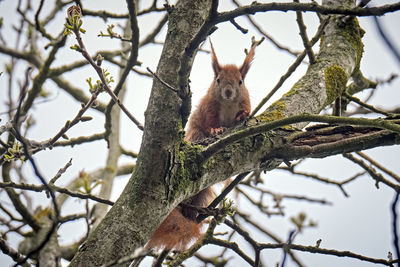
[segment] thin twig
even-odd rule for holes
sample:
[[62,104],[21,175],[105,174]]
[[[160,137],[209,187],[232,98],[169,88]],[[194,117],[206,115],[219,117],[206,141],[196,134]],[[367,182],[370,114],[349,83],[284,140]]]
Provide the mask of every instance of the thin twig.
[[356,152],[356,154],[368,161],[377,168],[389,175],[393,177],[396,181],[400,183],[400,176],[386,168],[370,157],[364,153],[362,152]]
[[254,250],[255,256],[254,266],[258,267],[259,265],[260,267],[260,248],[259,243],[254,240],[246,230],[242,228],[237,224],[225,218],[223,222],[229,227],[233,229],[235,231],[241,236],[252,246]]
[[[393,239],[393,243],[395,250],[397,259],[400,259],[400,243],[398,233],[398,227],[399,229],[398,221],[397,208],[397,204],[399,199],[399,195],[398,191],[395,195],[395,197],[391,206],[392,216],[392,223]],[[398,263],[398,266],[400,266],[400,263]]]
[[[301,11],[296,11],[297,22],[299,27],[300,33],[300,35],[302,39],[304,47],[309,59],[310,65],[314,64],[315,62],[315,57],[314,53],[312,49],[312,46],[309,40],[303,18],[302,13]],[[299,0],[294,0],[295,3],[299,3]]]
[[280,244],[264,243],[260,245],[262,249],[274,249],[287,247],[287,249],[300,251],[313,253],[314,254],[329,255],[341,257],[346,257],[356,259],[367,262],[385,265],[388,266],[393,266],[393,262],[394,263],[398,262],[398,260],[390,260],[375,258],[373,258],[358,254],[348,251],[343,251],[332,249],[321,248],[317,246],[306,246],[295,244],[280,243]]
[[[385,111],[379,109],[373,106],[363,102],[359,99],[355,97],[350,95],[349,93],[345,92],[344,91],[344,96],[351,101],[352,101],[365,108],[377,113],[382,114],[386,116],[388,116],[393,115]],[[339,101],[340,103],[340,98]]]
[[[273,37],[266,33],[262,27],[256,23],[256,22],[253,18],[253,17],[248,14],[245,15],[245,16],[254,27],[256,30],[266,38],[279,49],[286,51],[292,55],[297,56],[301,53],[300,52],[292,51],[290,48],[283,45],[274,40]],[[240,7],[240,3],[236,0],[232,0],[233,3],[238,7]]]
[[10,219],[10,220],[14,221],[18,221],[22,222],[23,220],[24,219],[19,219],[14,216],[11,212],[0,203],[0,210],[1,210],[5,213],[7,214]]
[[[332,205],[333,203],[324,199],[317,199],[302,195],[296,195],[284,194],[272,192],[272,191],[257,187],[255,188],[248,183],[241,183],[241,185],[244,185],[248,187],[256,190],[263,194],[271,195],[274,199],[292,199],[296,200],[305,201],[312,203],[316,203],[326,205]],[[287,170],[291,170],[291,168],[281,168]],[[300,176],[300,173],[294,172],[294,174],[299,174]]]
[[159,22],[153,31],[149,34],[141,41],[139,43],[139,47],[145,46],[146,45],[152,42],[154,42],[155,38],[157,35],[161,30],[164,26],[168,20],[168,15],[164,15],[162,19]]
[[[269,231],[262,225],[256,223],[250,219],[250,216],[240,212],[241,211],[236,211],[234,215],[235,216],[239,216],[247,223],[254,227],[258,230],[263,233],[267,236],[273,240],[277,243],[283,243],[283,241],[278,237],[274,234]],[[289,250],[289,252],[288,252],[294,262],[300,267],[304,267],[303,263],[301,263],[294,253],[294,252]]]
[[[239,174],[221,193],[221,194],[211,202],[207,208],[207,209],[211,209],[216,208],[219,203],[233,190],[236,185],[240,183],[249,173],[250,172],[246,172]],[[208,215],[206,214],[199,214],[196,219],[197,222],[199,223],[203,221],[204,219],[208,217]]]
[[[78,198],[83,199],[88,199],[111,206],[115,203],[111,201],[106,199],[100,198],[96,196],[89,194],[82,193],[76,192],[71,191],[65,188],[60,187],[53,185],[49,185],[50,188],[55,191],[59,193],[65,194],[69,196]],[[19,184],[12,182],[0,182],[0,188],[13,188],[27,190],[38,192],[48,191],[45,187],[44,185],[23,184]]]
[[[283,257],[281,264],[281,267],[284,267],[286,262],[287,255],[290,251],[290,250],[289,246],[284,246],[283,249],[284,252]],[[288,245],[292,244],[293,238],[294,233],[295,235],[295,230],[291,230],[293,231],[290,231],[288,239],[287,244]]]
[[81,54],[85,57],[95,70],[97,73],[102,83],[103,87],[109,95],[110,95],[114,102],[118,104],[121,109],[129,118],[140,130],[144,129],[143,125],[133,116],[121,102],[111,89],[108,84],[104,75],[103,70],[100,66],[97,65],[88,53],[80,35],[80,31],[76,24],[74,24],[74,32],[79,45]]
[[33,154],[45,148],[53,146],[60,138],[66,134],[66,132],[78,123],[82,121],[83,115],[93,104],[96,100],[98,95],[100,92],[100,90],[95,91],[97,92],[93,92],[91,97],[87,103],[81,107],[77,114],[72,120],[68,120],[65,124],[54,137],[45,142],[38,144],[38,147],[33,149],[32,152]]
[[84,218],[85,218],[86,214],[84,213],[80,213],[82,214],[73,214],[60,217],[60,224],[61,224],[77,220]]
[[218,246],[223,247],[230,249],[237,254],[244,260],[252,266],[255,266],[255,264],[254,260],[250,257],[242,250],[240,248],[238,244],[234,242],[230,242],[220,239],[214,238],[207,242]]
[[[24,256],[21,254],[16,250],[9,245],[6,240],[4,240],[1,236],[0,239],[0,248],[2,252],[6,255],[10,256],[15,262],[21,262],[24,260]],[[25,262],[22,266],[29,266],[31,265]]]
[[148,67],[147,66],[147,71],[161,83],[169,89],[176,93],[180,92],[179,91],[179,90],[170,85],[166,82],[164,81],[155,73]]
[[55,176],[49,181],[49,184],[54,184],[56,182],[58,178],[60,178],[62,174],[66,172],[66,171],[72,164],[72,157],[63,168],[59,169],[59,170]]
[[129,17],[129,15],[127,14],[117,14],[105,11],[104,10],[100,11],[94,11],[86,9],[82,9],[82,14],[86,16],[93,16],[103,18],[105,21],[107,18],[120,19],[125,19]]
[[51,237],[55,232],[59,222],[60,213],[54,192],[40,172],[35,162],[30,153],[30,149],[24,139],[21,135],[19,131],[19,116],[21,112],[22,103],[26,95],[26,91],[23,90],[20,97],[18,107],[14,121],[15,122],[14,126],[15,134],[16,139],[23,145],[25,156],[31,164],[35,174],[39,179],[46,190],[49,194],[53,205],[54,215],[51,226],[45,237],[36,248],[32,250],[27,254],[25,258],[17,262],[16,266],[25,263],[33,255],[41,250],[49,241]]
[[158,8],[153,4],[157,2],[155,1],[154,1],[151,7],[143,10],[139,11],[137,15],[139,16],[145,14],[147,14],[151,12],[162,12],[167,10],[167,8],[166,7]]
[[105,135],[104,133],[95,133],[95,134],[88,136],[80,136],[76,138],[69,138],[68,140],[64,141],[58,141],[53,144],[53,147],[64,146],[70,146],[72,147],[76,145],[81,144],[87,143],[99,140],[104,139]]
[[393,189],[398,193],[400,193],[400,185],[393,183],[390,181],[384,178],[382,174],[377,172],[373,167],[369,166],[362,160],[355,157],[351,154],[343,154],[344,157],[352,161],[368,172],[372,178],[376,181],[375,185],[378,189],[379,187],[379,182],[381,182],[385,184]]
[[42,9],[44,2],[44,0],[41,0],[37,11],[35,15],[35,20],[36,28],[39,32],[41,30],[41,26],[39,20],[39,15]]
[[253,199],[251,196],[240,188],[236,188],[237,192],[244,196],[253,206],[258,208],[260,211],[262,213],[268,216],[268,217],[275,216],[283,216],[285,215],[282,207],[279,206],[274,206],[274,208],[276,207],[277,209],[277,211],[270,211],[268,206],[264,205],[262,199],[257,201],[258,200]]
[[[38,220],[31,212],[21,200],[19,194],[12,189],[6,191],[15,209],[22,217],[25,222],[36,232],[40,230],[41,226]],[[17,105],[18,107],[16,113],[12,119],[11,118],[12,123],[12,127],[17,127],[19,124],[20,112],[23,99],[21,101],[21,97],[26,94],[27,89],[29,84],[29,76],[30,68],[28,68],[25,73],[25,80],[20,93],[20,99]],[[5,162],[2,166],[2,177],[4,182],[11,182],[10,172],[11,170],[11,163]],[[15,135],[10,134],[8,139],[8,143],[12,146],[16,142],[14,136]],[[4,159],[4,154],[0,159],[0,161]]]
[[247,34],[248,33],[248,29],[246,29],[239,25],[235,20],[236,19],[232,19],[230,20],[231,24],[232,24],[240,31],[244,34]]
[[400,66],[400,53],[393,44],[393,43],[389,38],[385,32],[377,17],[373,15],[373,19],[375,23],[377,29],[380,35],[387,46],[393,55],[397,60],[397,62]]
[[[143,131],[144,127],[127,109],[122,103],[119,99],[118,96],[123,87],[128,76],[131,70],[137,63],[138,52],[139,46],[139,28],[136,13],[136,1],[126,0],[128,8],[129,14],[129,22],[131,33],[131,46],[129,59],[126,62],[126,66],[123,70],[121,75],[120,75],[118,83],[113,91],[109,88],[108,84],[105,79],[103,72],[99,65],[95,64],[93,60],[88,62],[93,66],[100,77],[101,80],[106,87],[105,89],[109,93],[113,100],[107,106],[105,114],[106,114],[106,120],[105,124],[106,134],[106,140],[108,140],[108,135],[110,134],[112,126],[111,123],[111,111],[114,103],[117,103],[124,112],[136,125],[139,129]],[[80,35],[79,30],[73,30],[77,36]],[[83,45],[82,39],[79,45]],[[75,24],[73,28],[78,28]]]
[[278,167],[278,169],[290,171],[293,174],[302,176],[316,180],[323,183],[336,185],[341,191],[345,197],[349,197],[349,195],[346,191],[343,186],[353,181],[364,174],[366,173],[364,172],[360,172],[355,174],[349,178],[340,182],[329,179],[324,177],[320,177],[320,176],[316,174],[298,171],[296,171],[292,168],[282,167]]

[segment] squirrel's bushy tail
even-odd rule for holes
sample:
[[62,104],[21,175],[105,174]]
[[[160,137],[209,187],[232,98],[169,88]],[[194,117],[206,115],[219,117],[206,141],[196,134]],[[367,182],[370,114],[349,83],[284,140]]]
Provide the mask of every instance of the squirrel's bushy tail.
[[[155,232],[146,246],[146,248],[164,249],[169,250],[174,249],[180,251],[187,249],[190,244],[198,239],[202,233],[204,222],[198,223],[196,220],[198,213],[195,209],[188,207],[184,207],[178,206],[170,213]],[[183,202],[187,204],[198,207],[207,207],[215,196],[215,193],[212,187],[208,187],[192,197]]]
[[191,242],[199,238],[201,234],[201,230],[203,223],[198,223],[189,219],[185,218],[179,210],[175,208],[162,223],[153,235],[149,242],[147,243],[146,248],[164,249],[168,250],[175,249],[181,251],[186,249]]

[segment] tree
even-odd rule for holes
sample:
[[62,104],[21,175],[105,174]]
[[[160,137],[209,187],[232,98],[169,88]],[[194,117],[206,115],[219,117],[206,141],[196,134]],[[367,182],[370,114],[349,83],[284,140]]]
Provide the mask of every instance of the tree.
[[[92,11],[79,1],[56,1],[46,17],[42,10],[46,4],[44,0],[32,11],[30,2],[17,4],[21,23],[15,28],[17,35],[15,48],[11,48],[3,34],[0,52],[12,59],[2,77],[9,76],[8,110],[1,127],[2,198],[7,196],[12,208],[1,206],[4,228],[1,250],[19,264],[36,261],[38,265],[54,266],[62,258],[71,260],[71,266],[125,265],[138,255],[138,248],[144,245],[165,217],[182,201],[211,185],[237,175],[236,182],[244,181],[237,191],[241,198],[247,198],[266,215],[284,215],[282,201],[286,196],[263,189],[261,172],[279,169],[336,185],[346,194],[345,185],[364,174],[358,174],[343,182],[331,181],[316,175],[297,171],[304,158],[325,158],[340,154],[358,165],[380,185],[389,187],[398,195],[400,178],[361,151],[371,148],[399,144],[398,111],[365,103],[352,95],[380,86],[387,81],[371,81],[363,76],[360,65],[363,55],[362,31],[356,17],[381,15],[399,10],[400,3],[364,8],[367,1],[362,1],[357,8],[354,1],[345,0],[316,3],[254,3],[223,12],[218,10],[219,1],[183,0],[173,5],[160,6],[155,0],[149,8],[139,9],[137,1],[126,1],[128,13],[120,15],[105,11]],[[251,27],[258,28],[251,14],[275,11],[295,11],[305,52],[297,53],[285,48],[297,58],[278,83],[260,103],[246,121],[223,134],[198,144],[183,142],[184,128],[191,110],[191,93],[189,78],[194,60],[202,44],[210,34],[218,30],[216,26],[229,21],[241,32],[247,31],[235,20],[240,16],[248,16]],[[393,204],[393,255],[386,259],[326,248],[318,242],[314,245],[298,245],[294,239],[306,228],[316,226],[304,213],[290,219],[295,228],[287,240],[276,237],[239,208],[231,215],[227,202],[213,214],[206,235],[185,253],[173,255],[169,263],[174,267],[193,255],[206,263],[216,259],[195,253],[202,245],[211,244],[226,248],[251,265],[258,266],[267,263],[260,255],[268,249],[283,249],[282,267],[286,261],[286,254],[299,266],[304,266],[295,251],[342,256],[390,266],[396,263],[399,256],[396,222],[397,196]],[[48,148],[71,147],[74,155],[78,154],[76,146],[87,146],[98,139],[107,142],[107,163],[95,172],[82,171],[69,185],[56,186],[71,164],[71,160],[51,179],[44,177],[36,157]],[[29,134],[33,118],[39,119],[34,110],[41,98],[50,101],[46,95],[47,80],[54,83],[81,105],[77,114],[66,122],[59,121],[60,129],[52,138],[42,141]],[[120,30],[109,24],[99,37],[121,40],[121,49],[94,52],[87,49],[82,34],[91,34],[85,25],[91,15],[106,20],[117,19],[125,24]],[[139,114],[122,104],[127,90],[139,90],[128,79],[129,75],[150,76],[153,82],[143,124],[131,114]],[[156,71],[142,71],[138,57],[146,45],[154,42],[167,21],[167,29]],[[119,119],[126,115],[141,133],[141,145],[138,154],[121,147]],[[70,246],[61,246],[57,234],[61,224],[84,218],[88,234]],[[264,109],[264,105],[301,63],[308,64],[307,72],[279,99]],[[76,125],[91,120],[90,110],[96,111],[94,118],[106,118],[103,130],[85,135],[78,131],[76,139],[68,137]],[[238,246],[231,240],[232,234],[226,235],[223,240],[212,235],[217,224],[224,224],[247,241],[254,250],[245,253],[244,243]],[[160,21],[149,35],[141,39],[138,19],[148,13],[161,13]],[[98,75],[97,81],[87,78],[89,91],[73,84],[74,78],[65,79],[69,71],[82,72],[85,66]],[[319,16],[320,24],[313,38],[308,38],[302,15],[305,10]],[[50,205],[34,211],[29,202],[30,191],[46,192],[51,201]],[[130,179],[115,203],[109,200],[116,176],[131,173]],[[71,197],[84,199],[85,212],[65,216],[66,200]],[[256,202],[243,187],[250,187],[261,196],[273,194],[275,207],[267,209],[264,201]],[[40,184],[26,184],[23,179],[29,163]],[[18,89],[14,89],[18,73],[17,62],[29,66]],[[67,17],[65,25],[52,32],[51,25],[60,11]],[[17,232],[22,238],[16,250],[6,240],[9,232]],[[257,242],[251,226],[273,239],[273,243]],[[121,155],[135,157],[135,164],[117,164]],[[325,200],[298,195],[294,198],[326,204]],[[84,59],[77,61],[67,61],[72,52]],[[351,112],[345,109],[353,102],[360,107]],[[56,58],[66,57],[61,66],[55,67]],[[112,64],[120,70],[118,77],[109,68]],[[318,54],[311,48],[320,40]],[[228,259],[222,256],[217,259],[222,266]],[[168,253],[160,253],[158,265]],[[311,122],[320,123],[304,129]],[[19,89],[19,99],[14,96]],[[266,29],[259,28],[260,35]],[[322,113],[334,115],[316,115]]]

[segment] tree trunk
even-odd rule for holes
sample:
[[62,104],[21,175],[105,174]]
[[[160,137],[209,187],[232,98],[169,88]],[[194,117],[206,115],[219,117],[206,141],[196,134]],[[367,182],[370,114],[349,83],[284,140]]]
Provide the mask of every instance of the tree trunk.
[[[103,220],[96,228],[77,253],[70,266],[97,266],[129,254],[139,247],[145,244],[161,222],[176,205],[177,201],[171,202],[167,201],[165,184],[166,170],[170,151],[174,151],[176,145],[182,142],[180,114],[181,100],[179,96],[155,79],[145,116],[145,127],[140,151],[134,173],[120,197]],[[160,61],[157,70],[157,75],[170,85],[177,87],[177,71],[180,65],[179,59],[184,49],[203,24],[209,13],[211,2],[206,0],[184,0],[179,2],[174,6],[169,15],[168,31]]]

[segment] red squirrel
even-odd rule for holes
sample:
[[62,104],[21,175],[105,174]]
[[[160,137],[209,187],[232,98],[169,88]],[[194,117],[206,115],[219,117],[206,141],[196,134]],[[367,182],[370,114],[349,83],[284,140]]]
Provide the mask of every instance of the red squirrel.
[[[210,136],[220,134],[228,128],[245,119],[249,114],[251,109],[250,102],[249,93],[244,83],[245,77],[249,69],[254,56],[255,48],[260,42],[254,42],[243,63],[240,67],[231,64],[225,65],[221,65],[218,61],[211,41],[212,66],[214,73],[214,79],[206,94],[201,100],[195,111],[191,115],[189,119],[185,140],[191,142],[199,141]],[[196,223],[197,210],[191,208],[186,208],[179,206],[169,214],[156,231],[146,246],[146,248],[152,248],[169,250],[174,249],[181,251],[186,249],[191,242],[198,239],[201,234],[201,230],[203,223]],[[212,187],[208,187],[184,202],[194,206],[207,207],[214,197],[214,193]]]

